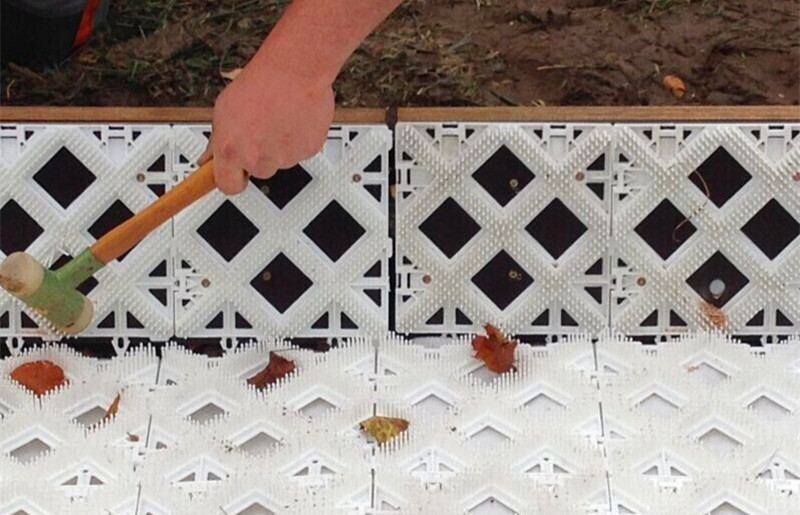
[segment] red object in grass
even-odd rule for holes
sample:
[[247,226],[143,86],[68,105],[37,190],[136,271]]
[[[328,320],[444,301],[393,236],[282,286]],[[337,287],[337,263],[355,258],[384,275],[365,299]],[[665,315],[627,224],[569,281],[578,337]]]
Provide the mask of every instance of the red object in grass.
[[504,373],[514,368],[513,366],[515,358],[514,353],[518,342],[508,339],[501,331],[491,324],[485,324],[486,336],[480,335],[474,337],[472,341],[473,348],[476,352],[475,358],[482,360],[490,371],[497,373]]
[[53,362],[45,360],[41,360],[21,364],[11,372],[10,377],[30,390],[38,396],[40,396],[62,385],[66,382],[63,370]]

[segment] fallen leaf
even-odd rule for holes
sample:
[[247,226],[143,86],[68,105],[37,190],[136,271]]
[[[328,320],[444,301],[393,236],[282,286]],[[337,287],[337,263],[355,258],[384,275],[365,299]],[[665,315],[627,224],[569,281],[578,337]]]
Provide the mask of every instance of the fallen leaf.
[[687,372],[689,372],[690,373],[700,369],[700,366],[698,365],[693,365],[686,367]]
[[117,393],[116,397],[114,399],[101,420],[101,422],[111,419],[118,411],[121,398],[121,393]]
[[476,352],[475,358],[483,360],[489,370],[498,373],[503,373],[507,372],[513,368],[514,359],[514,352],[517,345],[516,341],[510,340],[498,329],[491,324],[485,324],[485,328],[487,336],[479,335],[474,337],[472,341],[473,348]]
[[79,63],[86,64],[94,64],[98,62],[99,58],[98,54],[94,52],[87,47],[77,55],[77,59]]
[[685,95],[686,91],[686,85],[684,81],[679,77],[675,75],[666,75],[663,80],[664,87],[668,89],[675,97],[681,98]]
[[701,312],[712,327],[720,329],[724,329],[727,327],[728,323],[727,315],[721,309],[714,305],[705,301],[701,301],[699,307]]
[[384,443],[392,439],[407,429],[409,425],[409,421],[399,418],[386,417],[378,416],[374,416],[365,420],[360,423],[362,429],[371,435],[380,443]]
[[269,357],[269,362],[263,370],[247,380],[247,383],[253,385],[258,389],[262,389],[282,378],[295,370],[295,366],[294,362],[280,356],[274,352],[270,352]]
[[227,71],[220,71],[220,76],[224,79],[232,81],[238,77],[242,73],[243,69],[241,68],[237,68]]
[[141,439],[140,438],[137,434],[131,433],[127,433],[127,434],[129,441],[133,442],[137,442]]
[[40,396],[64,384],[65,380],[63,370],[53,362],[44,360],[25,363],[17,367],[11,372],[10,377],[30,390],[38,396]]

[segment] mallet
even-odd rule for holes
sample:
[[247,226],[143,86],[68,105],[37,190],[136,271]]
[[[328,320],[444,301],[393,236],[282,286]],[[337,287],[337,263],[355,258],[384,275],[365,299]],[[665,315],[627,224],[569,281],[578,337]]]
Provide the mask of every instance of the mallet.
[[77,334],[87,327],[92,319],[94,311],[91,301],[75,288],[108,263],[128,251],[152,231],[186,207],[213,190],[215,186],[213,171],[213,161],[209,161],[184,180],[140,212],[104,235],[91,246],[56,271],[46,270],[34,257],[22,252],[11,253],[0,265],[0,285],[11,294],[19,298],[52,324],[56,330],[68,334]]

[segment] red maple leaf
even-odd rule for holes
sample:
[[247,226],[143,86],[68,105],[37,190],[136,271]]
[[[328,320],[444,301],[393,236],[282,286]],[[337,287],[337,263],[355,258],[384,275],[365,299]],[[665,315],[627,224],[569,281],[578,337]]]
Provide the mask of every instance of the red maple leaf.
[[508,339],[501,331],[491,324],[484,325],[487,335],[478,335],[473,338],[472,343],[473,348],[476,352],[475,358],[482,360],[490,371],[497,373],[503,373],[507,372],[513,368],[514,358],[514,352],[517,345],[517,341]]
[[38,396],[40,396],[51,390],[63,385],[65,381],[63,370],[53,362],[45,360],[40,360],[21,364],[10,373],[10,377],[30,390]]
[[258,389],[262,389],[275,382],[281,378],[289,374],[295,370],[295,366],[294,362],[280,356],[274,352],[269,352],[269,362],[265,368],[252,377],[247,380],[247,383],[253,385]]

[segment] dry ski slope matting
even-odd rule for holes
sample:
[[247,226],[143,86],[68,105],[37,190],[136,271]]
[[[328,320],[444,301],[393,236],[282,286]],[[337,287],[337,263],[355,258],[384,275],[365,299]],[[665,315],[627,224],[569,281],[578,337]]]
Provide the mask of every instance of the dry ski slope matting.
[[[96,304],[96,319],[83,336],[116,352],[114,360],[95,360],[57,344],[27,308],[0,293],[0,458],[0,514],[217,514],[322,513],[785,514],[800,512],[800,124],[788,114],[771,111],[684,111],[660,119],[658,110],[400,111],[398,124],[388,127],[375,112],[339,116],[321,153],[268,181],[255,180],[240,197],[213,194],[180,214],[81,287]],[[0,131],[0,257],[24,249],[49,265],[60,264],[190,174],[210,135],[205,111],[74,112],[4,110]],[[469,340],[488,321],[536,346],[519,345],[515,372],[497,377],[473,358]],[[69,384],[38,399],[7,377],[16,364],[48,358],[64,368]],[[265,366],[270,349],[297,361],[297,372],[263,392],[246,385],[246,379]],[[388,444],[377,444],[361,432],[357,423],[375,414],[407,418],[410,429]],[[336,338],[338,347],[321,354],[290,347],[288,339]],[[220,345],[223,358],[194,355],[176,342],[201,340]],[[122,399],[115,419],[98,423],[118,392]],[[158,351],[139,342],[168,343]]]

